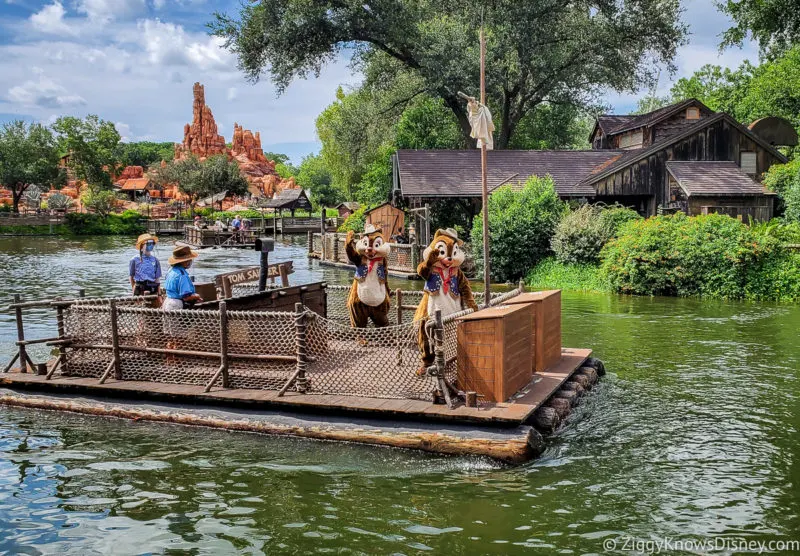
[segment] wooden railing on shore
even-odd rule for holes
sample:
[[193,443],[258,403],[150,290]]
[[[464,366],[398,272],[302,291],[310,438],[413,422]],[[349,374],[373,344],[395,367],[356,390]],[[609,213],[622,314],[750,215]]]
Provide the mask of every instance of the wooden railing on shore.
[[[322,219],[318,216],[312,217],[280,217],[248,218],[252,223],[250,230],[259,234],[264,233],[268,235],[298,233],[317,232],[322,229]],[[193,226],[195,222],[191,219],[149,219],[147,223],[148,232],[157,235],[184,235],[184,226]],[[343,223],[343,218],[331,217],[325,219],[325,230],[334,231]]]
[[[308,246],[310,256],[332,264],[350,264],[345,251],[345,245],[346,233],[309,233]],[[416,274],[416,269],[421,259],[421,255],[424,248],[416,243],[408,244],[400,244],[392,243],[388,264],[389,270],[409,274]]]

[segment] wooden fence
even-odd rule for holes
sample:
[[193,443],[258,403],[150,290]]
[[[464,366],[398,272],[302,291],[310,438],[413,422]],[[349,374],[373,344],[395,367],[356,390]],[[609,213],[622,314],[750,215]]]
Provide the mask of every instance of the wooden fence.
[[[345,245],[346,233],[309,233],[308,246],[308,255],[317,258],[324,263],[350,265],[346,254]],[[388,267],[390,271],[411,275],[416,275],[416,269],[421,259],[422,252],[424,248],[416,243],[410,244],[401,244],[391,243],[391,250],[388,260]]]

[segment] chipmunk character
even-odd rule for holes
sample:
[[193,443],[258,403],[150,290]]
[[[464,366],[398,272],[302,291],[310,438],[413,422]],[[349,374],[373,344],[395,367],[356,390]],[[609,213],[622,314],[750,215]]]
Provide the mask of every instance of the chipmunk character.
[[[462,247],[463,243],[454,229],[436,230],[432,243],[423,251],[423,261],[417,266],[417,272],[425,281],[424,294],[414,316],[415,321],[424,321],[435,315],[436,310],[441,310],[442,317],[470,308],[474,310],[478,309],[473,297],[469,281],[460,267],[465,259],[465,253]],[[421,322],[418,340],[422,362],[417,374],[424,375],[427,367],[434,363],[434,355],[426,338],[423,322]]]
[[347,303],[352,327],[365,328],[370,318],[376,327],[384,327],[389,325],[388,314],[390,305],[389,290],[387,282],[387,258],[390,252],[390,245],[384,241],[380,228],[376,228],[371,224],[366,224],[364,232],[359,240],[355,242],[354,231],[349,231],[346,238],[345,248],[349,260],[356,267],[355,276]]

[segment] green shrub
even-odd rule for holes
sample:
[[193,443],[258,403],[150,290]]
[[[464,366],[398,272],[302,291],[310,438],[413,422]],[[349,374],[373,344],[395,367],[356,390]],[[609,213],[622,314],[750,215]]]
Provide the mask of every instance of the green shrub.
[[609,239],[617,236],[624,225],[632,221],[641,220],[642,218],[636,211],[617,204],[603,207],[600,213],[600,218],[601,222],[606,229]]
[[558,224],[550,245],[558,260],[563,263],[591,264],[599,262],[599,254],[609,235],[606,227],[600,218],[600,209],[587,203],[572,211],[566,212]]
[[77,235],[138,235],[146,231],[142,216],[137,212],[130,209],[119,215],[111,214],[104,218],[98,214],[86,213],[67,213],[65,222],[70,233]]
[[[492,279],[499,281],[516,280],[523,276],[536,264],[550,253],[550,243],[559,221],[566,208],[557,196],[552,179],[548,176],[544,178],[533,176],[524,185],[521,190],[515,190],[510,186],[504,186],[494,191],[490,197],[488,205],[490,244],[490,264]],[[482,266],[482,220],[476,217],[471,234],[472,251],[476,256],[476,262]]]
[[779,243],[774,238],[757,234],[740,222],[727,216],[715,214],[693,217],[679,213],[671,216],[655,217],[630,223],[621,230],[619,237],[609,242],[601,253],[603,274],[615,291],[644,295],[667,295],[716,297],[733,299],[745,297],[748,277],[772,252]]
[[771,190],[779,194],[776,203],[775,212],[779,215],[783,214],[788,221],[800,222],[800,156],[786,164],[776,164],[771,166],[764,176],[764,185]]
[[338,227],[338,232],[347,232],[351,231],[358,232],[363,231],[366,219],[365,213],[368,210],[366,206],[362,206],[345,219],[345,221]]
[[559,289],[584,292],[609,292],[610,288],[598,265],[592,264],[562,263],[554,257],[548,257],[535,266],[526,276],[525,281],[528,286],[540,289]]

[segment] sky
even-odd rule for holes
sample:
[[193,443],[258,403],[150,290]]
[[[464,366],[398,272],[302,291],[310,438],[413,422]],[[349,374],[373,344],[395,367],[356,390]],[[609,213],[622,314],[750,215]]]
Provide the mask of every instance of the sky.
[[[182,141],[184,124],[192,120],[192,84],[197,81],[205,85],[206,103],[211,107],[221,134],[230,142],[234,122],[261,133],[263,150],[288,154],[295,164],[307,154],[320,150],[313,123],[317,115],[335,99],[336,87],[357,85],[361,76],[353,74],[344,58],[327,67],[319,78],[295,81],[281,97],[267,79],[251,84],[236,67],[236,58],[223,48],[220,40],[207,34],[206,24],[215,12],[236,13],[240,2],[223,0],[0,0],[0,122],[20,119],[50,123],[63,114],[82,117],[91,113],[114,122],[124,141]],[[690,43],[680,49],[676,61],[678,72],[674,75],[662,74],[658,91],[664,95],[674,81],[709,63],[735,67],[745,59],[757,62],[757,48],[751,43],[742,48],[718,52],[719,34],[728,27],[728,19],[717,11],[711,1],[686,0],[684,19],[691,29]],[[636,107],[637,95],[608,94],[605,100],[615,113],[625,113]]]

